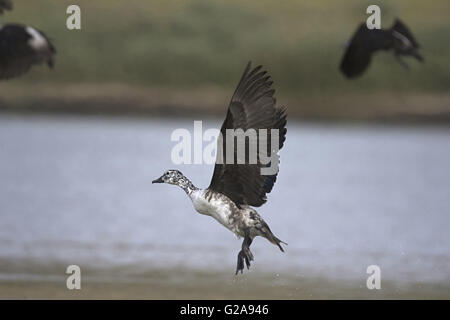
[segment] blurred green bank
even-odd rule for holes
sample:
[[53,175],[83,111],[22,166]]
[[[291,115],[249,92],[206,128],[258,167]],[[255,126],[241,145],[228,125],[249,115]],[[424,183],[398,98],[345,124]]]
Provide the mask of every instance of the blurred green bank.
[[[235,85],[248,60],[264,65],[273,77],[279,100],[290,107],[292,114],[307,118],[364,119],[400,117],[450,119],[450,44],[447,37],[450,32],[450,4],[449,0],[421,1],[417,0],[377,1],[286,0],[282,1],[258,0],[231,1],[195,0],[152,1],[124,0],[69,1],[41,0],[35,1],[15,0],[15,10],[0,17],[2,23],[19,22],[32,25],[45,31],[54,42],[58,50],[56,69],[51,72],[45,68],[36,68],[24,77],[0,83],[0,108],[8,110],[58,110],[106,112],[128,111],[170,114],[206,110],[213,114],[222,112]],[[353,81],[346,80],[337,69],[346,43],[358,24],[366,19],[366,7],[371,4],[379,4],[382,14],[382,27],[389,27],[395,17],[399,17],[409,26],[422,46],[425,64],[408,59],[409,70],[404,69],[391,54],[379,53],[367,73]],[[79,4],[82,14],[82,30],[69,31],[66,27],[66,7],[71,4]],[[203,100],[212,101],[209,108]],[[86,105],[78,110],[76,106],[82,103]],[[92,108],[86,107],[90,100]]]

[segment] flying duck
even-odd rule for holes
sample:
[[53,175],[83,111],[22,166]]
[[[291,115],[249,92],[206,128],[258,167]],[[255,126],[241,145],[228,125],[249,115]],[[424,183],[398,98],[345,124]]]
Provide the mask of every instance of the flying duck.
[[4,10],[12,10],[12,2],[9,0],[0,0],[0,14],[2,14]]
[[373,53],[380,50],[393,50],[395,56],[401,65],[407,68],[406,64],[401,58],[401,56],[411,56],[423,63],[424,59],[418,52],[419,45],[410,31],[407,26],[398,19],[396,19],[393,25],[390,29],[368,29],[365,22],[361,24],[351,39],[344,55],[341,61],[340,68],[341,72],[348,78],[354,78],[359,76],[368,68]]
[[24,74],[34,65],[39,65],[45,62],[51,69],[54,64],[54,56],[56,52],[55,48],[45,34],[39,30],[29,26],[18,24],[7,24],[0,27],[0,80],[12,78]]
[[[261,71],[262,65],[252,69],[249,62],[231,99],[225,120],[221,128],[221,133],[218,140],[216,162],[211,182],[208,188],[204,189],[198,188],[178,170],[168,170],[152,183],[166,183],[176,185],[182,188],[190,198],[195,209],[201,214],[208,215],[214,218],[238,237],[243,237],[243,242],[237,258],[237,265],[235,274],[242,273],[244,268],[244,261],[248,270],[254,257],[249,247],[256,236],[261,236],[265,238],[284,252],[281,243],[286,244],[275,236],[271,231],[268,225],[253,207],[259,207],[266,202],[266,194],[271,192],[277,177],[278,170],[274,174],[262,175],[261,169],[269,165],[263,164],[259,156],[255,162],[248,161],[248,149],[246,149],[246,157],[243,164],[229,163],[221,160],[226,158],[227,144],[234,143],[227,136],[226,131],[240,129],[244,130],[253,129],[274,129],[278,131],[278,150],[282,148],[286,134],[286,116],[285,109],[276,107],[276,100],[273,95],[275,91],[271,88],[272,82],[266,71]],[[271,144],[267,143],[267,155],[274,154],[278,164],[279,159]],[[263,139],[261,135],[257,135],[258,146]],[[236,145],[234,151],[234,160],[238,156]]]

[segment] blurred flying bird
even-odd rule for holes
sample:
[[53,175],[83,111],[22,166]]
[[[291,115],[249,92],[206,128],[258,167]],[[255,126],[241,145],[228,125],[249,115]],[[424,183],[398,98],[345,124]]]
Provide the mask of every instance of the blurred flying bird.
[[395,57],[401,65],[407,68],[407,64],[402,60],[401,56],[411,56],[422,62],[425,60],[418,52],[419,45],[406,25],[397,18],[393,25],[390,29],[368,29],[365,22],[360,25],[350,41],[341,62],[340,69],[343,74],[349,78],[354,78],[361,75],[368,67],[373,53],[380,50],[393,50]]
[[53,67],[56,50],[44,33],[32,27],[18,24],[7,24],[0,27],[0,79],[7,79],[15,77],[25,73],[30,69],[32,65],[37,65],[45,63],[51,68]]
[[4,10],[12,10],[13,7],[12,4],[11,0],[0,0],[0,14],[2,14]]
[[[227,163],[226,159],[227,145],[232,146],[234,160],[239,156],[238,148],[234,142],[235,137],[227,137],[227,131],[235,132],[238,128],[246,132],[250,129],[268,129],[268,133],[265,137],[260,134],[256,135],[256,145],[263,149],[263,153],[269,157],[278,164],[278,150],[282,148],[286,134],[286,116],[285,109],[276,107],[276,102],[270,78],[265,71],[261,71],[261,66],[252,69],[249,62],[231,99],[225,120],[221,128],[221,135],[218,140],[217,157],[212,179],[208,188],[204,189],[196,188],[179,170],[168,170],[159,178],[152,183],[166,183],[176,185],[182,188],[190,198],[195,208],[199,213],[211,216],[239,237],[244,237],[241,250],[238,255],[236,273],[244,270],[244,261],[248,269],[253,258],[250,246],[255,236],[261,236],[265,238],[284,252],[281,243],[285,244],[272,233],[268,225],[253,207],[258,207],[266,202],[266,194],[271,192],[277,177],[278,170],[267,175],[261,175],[261,169],[268,167],[272,162],[264,164],[258,152],[257,161],[249,162],[249,147],[245,149],[245,160],[243,164],[238,164],[236,160]],[[278,145],[278,149],[272,145],[272,141]]]

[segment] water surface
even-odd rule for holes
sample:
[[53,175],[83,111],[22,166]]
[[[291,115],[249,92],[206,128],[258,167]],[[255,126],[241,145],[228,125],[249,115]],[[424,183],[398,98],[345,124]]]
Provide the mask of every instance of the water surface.
[[[233,234],[211,218],[197,214],[182,190],[170,185],[152,185],[151,181],[168,168],[178,168],[199,187],[208,186],[213,170],[213,165],[172,165],[170,152],[175,143],[170,141],[171,132],[177,128],[193,129],[192,120],[130,119],[63,116],[56,117],[38,116],[20,117],[1,115],[0,123],[0,277],[4,279],[16,277],[40,277],[44,266],[77,264],[83,267],[107,268],[119,267],[129,271],[144,272],[157,268],[191,268],[203,270],[223,270],[233,272],[241,242]],[[450,284],[450,248],[448,232],[450,228],[450,130],[446,128],[342,125],[338,126],[289,122],[286,145],[281,152],[280,175],[267,203],[258,210],[278,237],[289,243],[284,254],[264,239],[258,237],[252,246],[256,258],[251,273],[266,272],[301,277],[318,276],[365,281],[367,265],[380,265],[383,278],[403,282],[436,282]],[[220,121],[209,120],[202,125],[206,128],[220,127]],[[39,265],[30,272],[24,265]]]

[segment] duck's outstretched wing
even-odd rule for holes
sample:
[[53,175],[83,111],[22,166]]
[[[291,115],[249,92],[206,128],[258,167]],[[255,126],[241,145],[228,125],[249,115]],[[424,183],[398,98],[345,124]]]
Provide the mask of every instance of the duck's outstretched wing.
[[[261,163],[258,151],[257,163],[250,164],[248,154],[249,150],[247,141],[245,155],[245,164],[236,164],[237,156],[236,138],[234,141],[234,160],[233,164],[227,164],[227,144],[232,143],[231,138],[227,138],[227,129],[255,129],[257,133],[259,129],[269,129],[268,141],[266,155],[272,155],[273,146],[270,145],[271,138],[270,129],[278,129],[279,139],[278,138],[279,149],[281,149],[285,140],[286,130],[286,117],[285,110],[276,107],[276,101],[274,97],[274,91],[271,87],[272,82],[266,72],[261,70],[261,66],[252,69],[249,62],[232,97],[225,120],[221,128],[221,138],[218,142],[218,155],[213,175],[209,189],[226,195],[238,205],[249,205],[257,207],[266,202],[266,194],[271,191],[276,180],[277,174],[261,175],[261,169],[269,166]],[[258,145],[263,138],[258,133],[257,140]],[[222,157],[219,153],[222,149]],[[279,162],[277,154],[276,161]]]
[[12,10],[13,6],[11,0],[0,0],[0,13],[1,15],[4,11],[5,10]]
[[386,50],[392,48],[392,38],[389,32],[381,29],[373,29],[371,30],[367,28],[366,23],[362,23],[354,34],[349,43],[341,61],[340,68],[341,72],[348,78],[353,78],[359,76],[366,70],[370,63],[372,54],[378,50]]
[[0,79],[7,79],[15,77],[25,73],[34,65],[45,63],[50,67],[53,67],[53,61],[56,50],[44,33],[34,28],[28,26],[16,24],[7,24],[0,28]]

